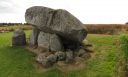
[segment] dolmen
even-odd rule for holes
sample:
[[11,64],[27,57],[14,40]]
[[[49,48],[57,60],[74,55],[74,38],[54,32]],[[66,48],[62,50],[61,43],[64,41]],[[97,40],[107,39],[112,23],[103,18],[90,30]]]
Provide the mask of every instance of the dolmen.
[[70,13],[67,11],[63,9],[54,9],[42,6],[34,6],[27,9],[25,15],[25,19],[27,23],[32,25],[33,28],[31,34],[30,32],[29,45],[34,46],[38,49],[43,50],[37,55],[36,60],[37,62],[42,64],[45,67],[49,67],[58,62],[59,61],[63,61],[66,63],[73,63],[76,56],[77,57],[84,56],[86,53],[88,48],[85,42],[84,44],[83,41],[86,38],[87,34],[87,30],[84,26],[83,28],[83,23]]

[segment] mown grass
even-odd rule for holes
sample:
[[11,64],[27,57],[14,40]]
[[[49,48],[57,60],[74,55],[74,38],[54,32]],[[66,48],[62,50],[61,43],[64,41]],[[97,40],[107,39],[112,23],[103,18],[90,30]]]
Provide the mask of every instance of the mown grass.
[[[92,57],[87,61],[85,63],[85,68],[81,69],[82,70],[77,70],[64,72],[60,70],[55,67],[51,68],[46,71],[44,71],[40,69],[35,68],[33,64],[35,62],[34,59],[34,54],[33,54],[26,49],[19,47],[11,47],[11,39],[12,33],[3,33],[1,34],[0,35],[0,77],[118,77],[118,67],[117,65],[119,61],[120,55],[119,57],[120,52],[119,52],[120,50],[117,45],[114,44],[114,38],[116,37],[110,36],[92,35],[88,35],[87,40],[90,42],[94,45],[94,52],[92,53]],[[26,31],[27,36],[27,38],[30,32],[31,31]]]

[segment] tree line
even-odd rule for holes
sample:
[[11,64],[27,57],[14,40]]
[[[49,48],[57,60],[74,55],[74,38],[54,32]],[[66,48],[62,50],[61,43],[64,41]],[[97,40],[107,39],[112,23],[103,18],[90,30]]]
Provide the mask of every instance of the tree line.
[[27,23],[0,23],[0,26],[8,26],[21,25],[30,25]]

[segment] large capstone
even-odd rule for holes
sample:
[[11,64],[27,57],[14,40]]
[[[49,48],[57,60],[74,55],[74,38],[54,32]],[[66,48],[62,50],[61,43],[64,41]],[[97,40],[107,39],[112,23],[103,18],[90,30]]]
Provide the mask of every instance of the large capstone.
[[84,27],[83,29],[83,23],[78,20],[77,18],[67,11],[62,9],[58,9],[56,10],[49,8],[41,6],[33,6],[35,7],[28,8],[26,11],[25,18],[26,22],[33,25],[42,31],[48,33],[53,33],[59,35],[65,42],[65,40],[69,42],[72,41],[76,43],[81,43],[86,36],[87,35],[87,31]]
[[26,37],[24,31],[21,29],[16,29],[14,32],[13,36],[12,37],[12,45],[15,46],[22,46],[26,44]]
[[38,47],[45,48],[51,51],[62,51],[63,49],[63,47],[60,39],[56,34],[52,34],[48,33],[40,32],[38,38]]

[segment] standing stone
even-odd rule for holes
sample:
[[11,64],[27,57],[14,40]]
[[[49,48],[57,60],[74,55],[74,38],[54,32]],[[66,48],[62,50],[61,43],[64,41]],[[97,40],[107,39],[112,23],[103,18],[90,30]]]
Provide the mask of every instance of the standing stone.
[[26,10],[25,17],[26,22],[35,26],[39,29],[45,32],[50,33],[54,33],[58,35],[67,40],[71,40],[75,42],[81,43],[86,36],[87,35],[87,31],[84,27],[83,29],[83,23],[81,22],[75,17],[70,13],[68,11],[61,9],[54,10],[54,9],[49,8],[41,6],[36,6],[29,8]]
[[37,41],[39,33],[40,32],[39,29],[38,29],[34,27],[33,28],[31,34],[30,32],[29,44],[32,45],[37,45]]
[[63,50],[63,47],[59,38],[56,34],[52,34],[48,33],[40,32],[38,38],[38,45],[39,47],[49,49],[51,51],[59,51]]
[[16,29],[14,32],[13,36],[12,37],[12,45],[15,46],[22,46],[26,44],[26,39],[25,32],[21,29]]

